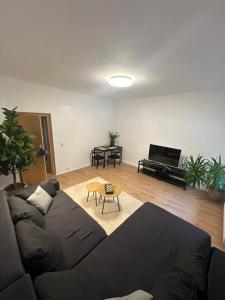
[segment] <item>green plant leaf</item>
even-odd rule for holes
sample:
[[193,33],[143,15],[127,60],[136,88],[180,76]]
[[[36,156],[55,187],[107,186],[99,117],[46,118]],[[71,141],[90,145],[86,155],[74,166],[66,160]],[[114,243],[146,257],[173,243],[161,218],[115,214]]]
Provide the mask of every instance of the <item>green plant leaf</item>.
[[199,187],[197,188],[201,188],[201,186],[205,184],[207,171],[208,167],[208,160],[207,160],[202,156],[199,154],[195,160],[193,156],[192,156],[187,160],[186,165],[186,172],[185,176],[188,184],[189,184],[194,188]]
[[214,158],[212,157],[209,163],[209,168],[207,174],[206,188],[209,190],[216,191],[223,191],[225,188],[225,167],[222,163],[222,159],[220,155],[219,158]]
[[[36,162],[35,158],[35,154],[33,142],[35,138],[34,136],[26,132],[23,128],[18,122],[17,118],[18,114],[15,108],[11,110],[6,108],[2,108],[5,118],[0,126],[0,175],[7,175],[11,173],[16,173],[22,171],[27,167],[32,164]],[[5,137],[9,138],[10,143]]]

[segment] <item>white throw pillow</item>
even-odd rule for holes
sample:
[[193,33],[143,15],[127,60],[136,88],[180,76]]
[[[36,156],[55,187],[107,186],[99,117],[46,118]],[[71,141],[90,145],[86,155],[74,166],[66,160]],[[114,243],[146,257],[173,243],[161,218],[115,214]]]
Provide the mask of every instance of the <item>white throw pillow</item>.
[[44,214],[46,214],[48,210],[48,209],[51,204],[53,200],[53,198],[40,186],[38,186],[34,193],[30,196],[27,200],[30,204],[34,206],[38,209]]
[[104,300],[123,300],[121,299],[126,300],[149,300],[153,299],[153,296],[142,290],[138,290],[126,296],[122,297],[110,298]]

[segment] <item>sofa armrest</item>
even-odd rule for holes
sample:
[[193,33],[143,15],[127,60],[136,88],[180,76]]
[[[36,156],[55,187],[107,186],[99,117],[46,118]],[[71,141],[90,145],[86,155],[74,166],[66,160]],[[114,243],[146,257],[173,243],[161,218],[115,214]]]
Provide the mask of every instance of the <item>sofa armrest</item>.
[[207,299],[210,300],[224,300],[225,298],[225,286],[224,282],[225,276],[225,252],[222,251],[216,248],[212,248],[211,260],[210,263],[208,277]]
[[13,222],[12,221],[11,215],[7,199],[7,194],[5,191],[1,191],[0,194],[0,292],[19,278],[25,274],[25,271],[22,262],[17,242],[17,239]]
[[47,180],[50,181],[51,181],[54,186],[56,190],[56,191],[60,190],[60,185],[58,180],[54,178],[50,178],[50,179]]

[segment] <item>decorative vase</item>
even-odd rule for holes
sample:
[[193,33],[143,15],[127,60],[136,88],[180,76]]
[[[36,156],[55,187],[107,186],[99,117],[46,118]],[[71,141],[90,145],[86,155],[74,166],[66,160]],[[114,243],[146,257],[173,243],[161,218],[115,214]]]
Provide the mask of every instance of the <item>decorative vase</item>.
[[223,202],[225,199],[225,191],[213,191],[209,190],[207,193],[209,197],[212,201],[219,202]]
[[110,146],[115,146],[115,138],[111,137],[110,140]]

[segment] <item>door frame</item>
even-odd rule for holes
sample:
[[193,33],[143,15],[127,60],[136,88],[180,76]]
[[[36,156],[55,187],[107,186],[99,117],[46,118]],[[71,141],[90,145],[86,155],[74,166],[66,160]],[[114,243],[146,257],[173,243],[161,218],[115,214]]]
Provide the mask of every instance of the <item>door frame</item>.
[[49,138],[50,150],[51,163],[52,171],[52,175],[56,175],[56,169],[55,158],[54,145],[53,136],[52,123],[51,114],[49,113],[45,113],[27,112],[18,112],[18,114],[31,115],[37,115],[41,118],[43,116],[45,116],[47,120],[48,134]]

